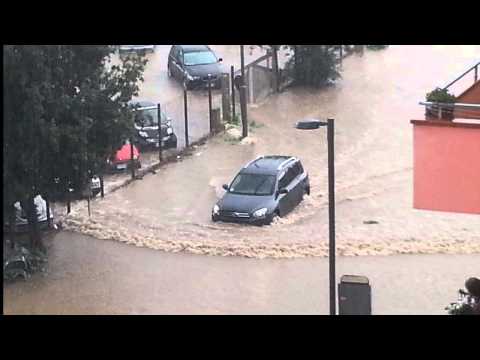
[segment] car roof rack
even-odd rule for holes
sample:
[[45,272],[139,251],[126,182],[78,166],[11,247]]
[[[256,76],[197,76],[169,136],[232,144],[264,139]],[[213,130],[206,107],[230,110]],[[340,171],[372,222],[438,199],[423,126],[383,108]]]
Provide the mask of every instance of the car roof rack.
[[298,160],[294,157],[290,157],[290,158],[281,163],[278,167],[277,170],[281,170],[283,168],[289,163],[293,161],[294,161]]
[[253,160],[252,160],[246,164],[243,168],[245,169],[249,167],[252,164],[258,160],[264,158],[265,156],[263,155],[261,155],[259,156]]

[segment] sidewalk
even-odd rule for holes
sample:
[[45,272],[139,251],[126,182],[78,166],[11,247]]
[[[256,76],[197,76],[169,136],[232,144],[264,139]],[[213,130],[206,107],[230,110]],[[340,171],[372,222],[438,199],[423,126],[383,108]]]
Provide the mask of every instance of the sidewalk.
[[[169,253],[122,244],[117,242],[105,241],[67,232],[60,232],[51,243],[48,274],[38,274],[29,281],[4,285],[4,314],[31,314],[323,314],[328,314],[328,258],[308,258],[289,260],[259,260],[236,257],[216,257]],[[345,274],[365,275],[369,278],[372,288],[373,314],[445,314],[444,307],[456,299],[456,291],[463,286],[466,278],[479,275],[480,255],[400,255],[392,256],[338,257],[337,262],[337,278]]]
[[[140,178],[147,174],[157,170],[173,162],[181,161],[185,158],[193,155],[207,142],[208,136],[204,136],[197,141],[191,143],[189,148],[169,150],[163,150],[163,161],[159,162],[159,154],[156,150],[145,152],[141,154],[142,168],[136,170],[135,174]],[[106,197],[112,193],[136,180],[132,180],[132,176],[130,170],[104,174],[104,196]],[[66,211],[67,205],[63,202],[56,202],[51,204],[54,214],[54,223],[58,225],[63,223],[66,217]],[[86,206],[87,199],[73,200],[71,204],[72,209],[81,206]],[[92,201],[101,199],[100,193]]]

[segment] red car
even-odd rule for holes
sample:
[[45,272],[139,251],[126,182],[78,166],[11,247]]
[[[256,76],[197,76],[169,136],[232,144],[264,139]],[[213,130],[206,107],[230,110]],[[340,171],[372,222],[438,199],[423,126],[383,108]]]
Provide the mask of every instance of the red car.
[[[108,158],[107,163],[111,170],[124,170],[130,167],[131,161],[131,145],[127,140],[122,147],[109,159]],[[134,163],[136,168],[141,168],[140,155],[138,148],[133,144],[133,157]]]

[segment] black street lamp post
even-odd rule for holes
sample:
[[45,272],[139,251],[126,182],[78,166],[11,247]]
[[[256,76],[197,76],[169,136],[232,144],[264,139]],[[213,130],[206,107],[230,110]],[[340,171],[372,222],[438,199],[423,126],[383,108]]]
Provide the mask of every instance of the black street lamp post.
[[189,142],[188,123],[188,104],[187,87],[187,83],[185,82],[183,83],[184,101],[184,121],[185,141],[185,147],[188,148],[189,146]]
[[211,136],[213,131],[212,120],[212,87],[211,76],[210,72],[207,76],[208,80],[208,96],[209,114],[209,121],[210,127],[209,132]]
[[335,260],[335,205],[334,182],[334,119],[329,118],[327,122],[316,120],[304,120],[297,123],[295,127],[301,130],[312,130],[317,129],[321,126],[327,126],[328,156],[328,181],[329,203],[329,282],[330,304],[330,315],[336,315],[336,295]]

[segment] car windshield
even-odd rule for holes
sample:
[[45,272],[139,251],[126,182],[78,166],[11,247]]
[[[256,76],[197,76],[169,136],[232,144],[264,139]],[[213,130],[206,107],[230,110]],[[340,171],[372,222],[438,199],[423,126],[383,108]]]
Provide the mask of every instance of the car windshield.
[[187,66],[212,64],[217,62],[217,60],[214,54],[210,51],[197,51],[193,52],[188,52],[184,53],[184,64]]
[[[158,125],[158,122],[157,109],[152,109],[148,110],[139,110],[135,111],[135,122],[138,126],[145,127],[154,127]],[[162,123],[166,122],[167,120],[166,114],[162,112],[161,119]]]
[[234,180],[231,185],[229,191],[230,193],[246,195],[272,195],[274,190],[275,180],[275,176],[270,175],[254,174],[239,174]]

